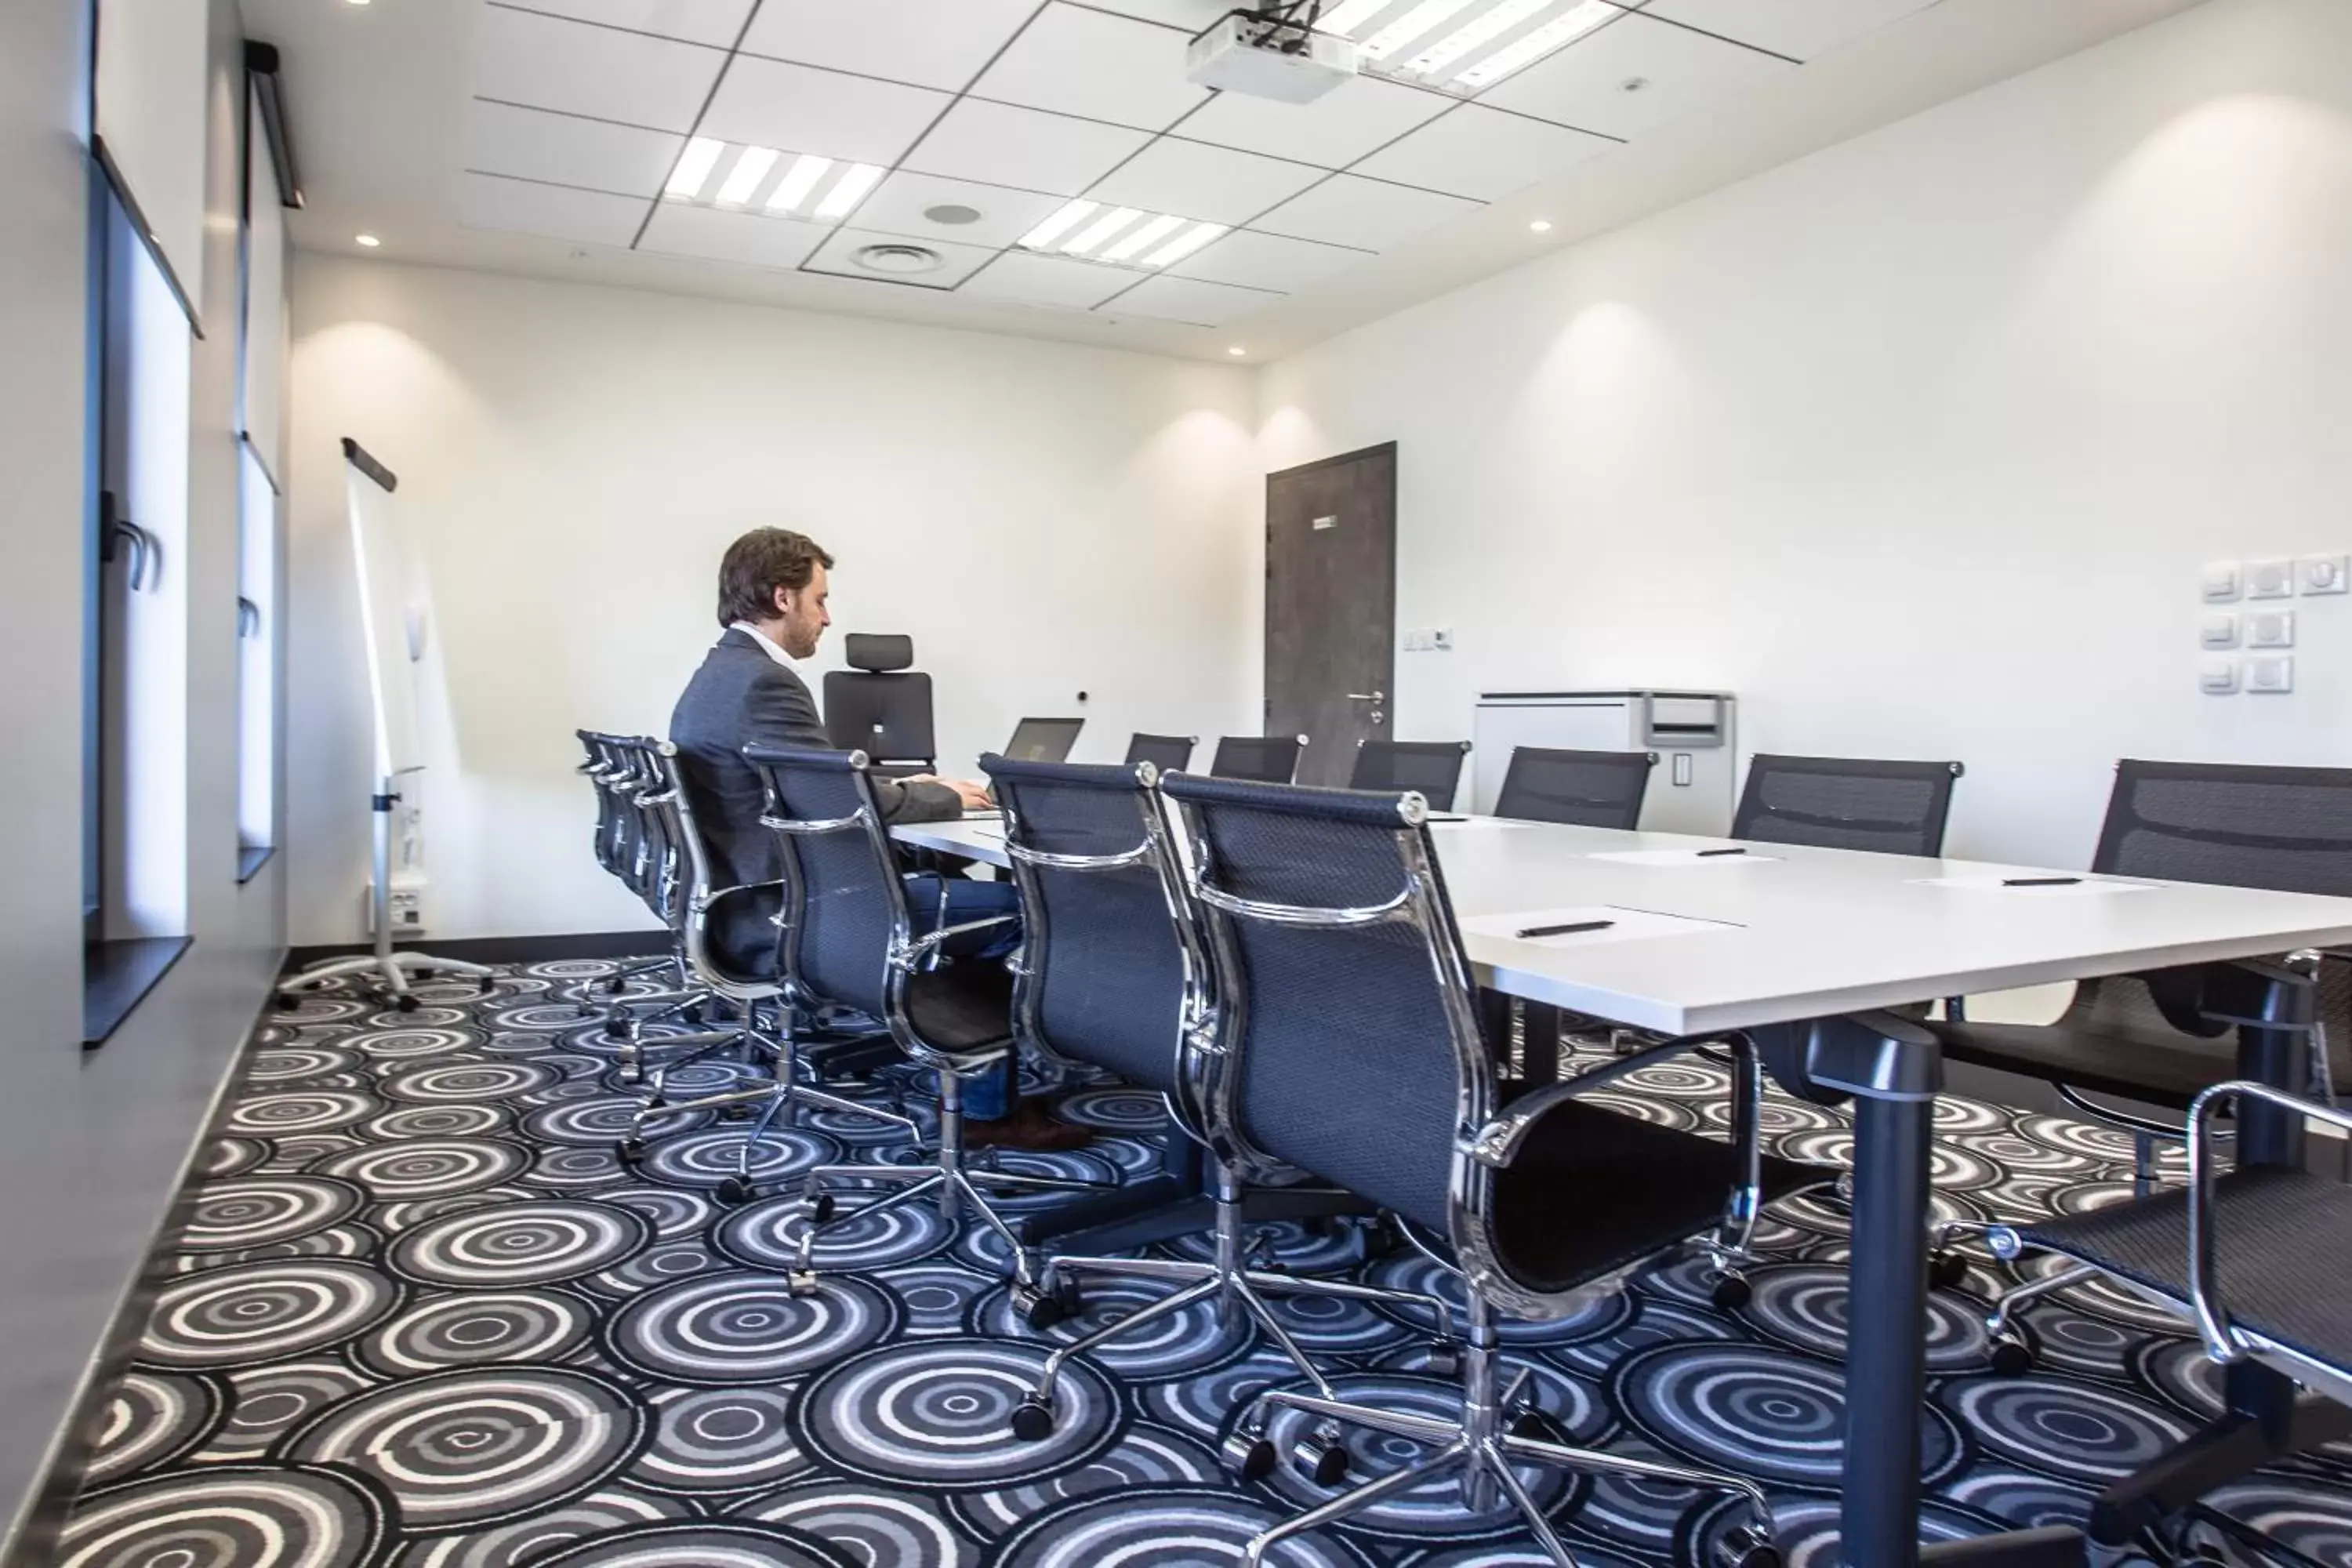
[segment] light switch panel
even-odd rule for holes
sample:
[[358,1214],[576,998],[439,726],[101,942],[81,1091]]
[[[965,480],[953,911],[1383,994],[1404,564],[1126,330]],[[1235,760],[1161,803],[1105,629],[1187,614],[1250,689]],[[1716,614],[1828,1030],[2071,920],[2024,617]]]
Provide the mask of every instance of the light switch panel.
[[2293,691],[2294,659],[2286,656],[2267,656],[2246,660],[2245,679],[2247,692],[2282,694]]
[[2238,615],[2233,612],[2208,613],[2200,619],[2200,646],[2207,649],[2224,650],[2237,647],[2240,640],[2240,623]]
[[2199,676],[2200,691],[2210,695],[2233,695],[2239,689],[2239,663],[2233,658],[2209,658],[2200,663]]
[[2200,595],[2207,603],[2231,603],[2239,600],[2242,594],[2242,581],[2240,563],[2233,561],[2208,563],[2200,571]]
[[2303,556],[2298,563],[2300,592],[2305,595],[2343,595],[2352,591],[2352,554]]
[[2245,617],[2245,646],[2251,648],[2289,648],[2294,647],[2295,612],[2282,610],[2250,611]]
[[2296,563],[2291,560],[2276,559],[2252,562],[2246,564],[2244,577],[2245,597],[2252,599],[2271,599],[2289,597],[2294,595],[2296,576]]

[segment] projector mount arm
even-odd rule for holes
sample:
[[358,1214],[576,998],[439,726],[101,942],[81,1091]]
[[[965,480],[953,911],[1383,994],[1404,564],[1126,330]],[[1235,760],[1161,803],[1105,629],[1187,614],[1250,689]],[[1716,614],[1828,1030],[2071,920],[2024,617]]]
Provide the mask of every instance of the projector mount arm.
[[1304,52],[1307,46],[1307,35],[1319,18],[1323,0],[1270,0],[1256,9],[1237,9],[1227,14],[1259,25],[1263,30],[1251,41],[1257,47],[1270,47],[1294,54]]

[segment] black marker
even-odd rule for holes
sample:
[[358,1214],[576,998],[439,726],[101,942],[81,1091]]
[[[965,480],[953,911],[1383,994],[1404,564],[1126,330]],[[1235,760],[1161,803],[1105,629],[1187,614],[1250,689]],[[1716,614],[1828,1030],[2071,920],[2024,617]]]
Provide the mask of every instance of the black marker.
[[1609,920],[1597,920],[1563,924],[1523,929],[1515,933],[1518,940],[1529,940],[1590,932],[1612,928],[1615,921]]
[[2073,876],[2055,876],[2052,877],[2004,879],[2001,885],[2005,887],[2019,887],[2022,888],[2067,886],[2079,885],[2084,879]]
[[1709,858],[1745,855],[1748,851],[1743,847],[1724,847],[1696,852],[1697,858]]

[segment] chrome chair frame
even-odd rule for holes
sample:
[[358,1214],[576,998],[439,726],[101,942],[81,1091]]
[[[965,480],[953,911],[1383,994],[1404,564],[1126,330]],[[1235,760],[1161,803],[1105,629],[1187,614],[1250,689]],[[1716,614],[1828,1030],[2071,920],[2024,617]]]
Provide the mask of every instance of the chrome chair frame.
[[[1027,917],[1023,951],[1013,962],[1016,1037],[1033,1052],[1051,1061],[1067,1062],[1046,1040],[1039,969],[1026,960],[1028,950],[1050,939],[1048,903],[1035,880],[1038,868],[1096,874],[1150,865],[1157,877],[1180,954],[1183,980],[1177,1030],[1176,1089],[1162,1098],[1178,1134],[1202,1144],[1209,1154],[1208,1186],[1214,1204],[1214,1256],[1206,1261],[1058,1254],[1046,1258],[1031,1307],[1033,1326],[1042,1326],[1033,1308],[1053,1302],[1056,1318],[1076,1307],[1075,1276],[1087,1274],[1163,1281],[1178,1287],[1171,1293],[1053,1351],[1012,1419],[1014,1436],[1034,1442],[1051,1434],[1057,1380],[1066,1363],[1160,1319],[1202,1302],[1214,1302],[1228,1328],[1247,1316],[1276,1344],[1321,1398],[1336,1402],[1338,1393],[1268,1306],[1262,1292],[1418,1306],[1430,1313],[1439,1353],[1454,1354],[1448,1306],[1434,1296],[1308,1278],[1253,1263],[1243,1218],[1243,1189],[1227,1163],[1234,1149],[1209,1132],[1196,1099],[1201,1080],[1183,1072],[1182,1061],[1208,1046],[1203,1026],[1209,1001],[1200,935],[1173,889],[1181,872],[1170,838],[1157,769],[1148,761],[1134,767],[1141,839],[1134,849],[1098,857],[1050,853],[1022,844],[1016,791],[1004,794],[1005,847]],[[1346,1452],[1334,1431],[1318,1433],[1297,1454],[1301,1466],[1327,1485],[1345,1474]]]
[[[597,817],[591,845],[598,865],[642,898],[643,890],[622,864],[625,818],[624,786],[632,785],[633,776],[616,751],[618,737],[583,730],[575,731],[586,754],[573,771],[589,781],[595,793]],[[676,946],[674,923],[670,923],[674,950],[668,953],[619,961],[609,973],[583,980],[573,991],[574,1004],[583,1018],[593,1016],[592,994],[600,989],[608,998],[618,996],[632,979],[656,970],[671,969],[683,987],[686,977]]]
[[[961,1082],[1005,1060],[1018,1047],[1009,1035],[1005,1046],[975,1052],[945,1052],[921,1038],[914,1030],[905,997],[909,976],[936,965],[940,946],[951,937],[1003,924],[1010,916],[940,927],[917,937],[893,846],[872,789],[869,759],[859,750],[845,754],[860,804],[849,816],[828,819],[790,818],[757,746],[746,753],[761,773],[769,807],[761,819],[771,830],[792,837],[852,832],[863,835],[881,868],[892,923],[885,962],[883,1022],[904,1057],[934,1072],[939,1088],[938,1141],[929,1165],[845,1164],[815,1166],[803,1174],[803,1203],[809,1215],[800,1237],[796,1267],[788,1272],[788,1287],[794,1295],[808,1295],[819,1286],[814,1250],[823,1231],[835,1224],[885,1212],[936,1192],[940,1214],[952,1226],[966,1208],[1000,1237],[1011,1253],[1014,1289],[1034,1299],[1037,1272],[1017,1232],[997,1213],[977,1185],[982,1183],[1025,1192],[1099,1192],[1105,1184],[987,1168],[966,1160]],[[800,958],[808,895],[793,853],[784,857],[779,973],[782,998],[791,1008],[814,1010],[830,1003],[803,984]],[[898,1189],[843,1215],[824,1184],[845,1181],[896,1184]],[[853,1111],[903,1122],[919,1138],[919,1130],[910,1119],[825,1096],[812,1097]],[[772,1120],[776,1106],[772,1103],[752,1131],[753,1143]],[[792,1092],[780,1069],[779,1097]]]
[[1511,1163],[1530,1131],[1547,1111],[1650,1058],[1695,1045],[1673,1041],[1584,1078],[1556,1083],[1496,1114],[1494,1066],[1477,1023],[1473,979],[1426,828],[1428,806],[1420,795],[1399,796],[1396,837],[1404,879],[1398,895],[1379,904],[1348,908],[1290,905],[1240,897],[1213,885],[1195,808],[1180,799],[1175,817],[1187,851],[1179,857],[1184,896],[1208,932],[1218,1002],[1203,1023],[1210,1041],[1197,1053],[1207,1074],[1202,1102],[1212,1131],[1235,1152],[1239,1170],[1264,1171],[1272,1158],[1250,1146],[1240,1126],[1238,1100],[1247,1005],[1226,979],[1242,971],[1235,921],[1327,929],[1401,922],[1417,933],[1435,972],[1456,1066],[1456,1131],[1449,1178],[1447,1237],[1468,1288],[1461,1415],[1450,1421],[1278,1388],[1265,1390],[1244,1410],[1237,1431],[1263,1430],[1267,1405],[1402,1436],[1432,1449],[1422,1458],[1272,1527],[1248,1542],[1242,1561],[1255,1568],[1280,1542],[1355,1514],[1414,1484],[1459,1469],[1465,1508],[1484,1513],[1499,1488],[1559,1568],[1576,1568],[1576,1560],[1514,1469],[1516,1463],[1607,1473],[1735,1492],[1747,1501],[1752,1521],[1728,1538],[1738,1568],[1777,1564],[1769,1503],[1760,1487],[1743,1478],[1575,1447],[1538,1436],[1520,1403],[1530,1375],[1527,1368],[1499,1388],[1502,1356],[1494,1308],[1541,1321],[1569,1315],[1630,1268],[1555,1293],[1528,1288],[1507,1274],[1479,1216],[1492,1209],[1494,1174]]

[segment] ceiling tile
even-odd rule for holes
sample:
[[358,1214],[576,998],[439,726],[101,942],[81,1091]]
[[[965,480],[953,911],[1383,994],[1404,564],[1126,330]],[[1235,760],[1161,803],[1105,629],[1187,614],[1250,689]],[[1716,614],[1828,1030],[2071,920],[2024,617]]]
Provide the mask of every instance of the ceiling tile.
[[849,71],[953,91],[962,90],[1037,7],[1037,0],[764,0],[741,46],[749,53]]
[[658,205],[637,248],[677,256],[774,268],[797,268],[835,230],[828,226],[741,211],[721,210],[668,200]]
[[1149,317],[1216,327],[1277,302],[1284,297],[1277,293],[1164,275],[1150,278],[1098,310],[1112,315]]
[[1291,292],[1338,272],[1374,258],[1371,252],[1250,231],[1240,231],[1226,236],[1167,268],[1169,275]]
[[1651,0],[1646,12],[1805,61],[1898,18],[1926,8],[1936,0]]
[[732,47],[755,0],[529,0],[529,9],[656,36],[721,47]]
[[[856,216],[863,228],[999,248],[1013,244],[1066,202],[1062,196],[971,183],[903,170],[889,175],[860,206]],[[965,206],[982,215],[975,220],[961,224],[939,223],[924,216],[929,208],[942,205]]]
[[475,100],[468,107],[467,169],[648,198],[658,194],[686,139],[677,133],[662,132]]
[[872,246],[904,247],[911,242],[905,237],[860,229],[837,228],[804,264],[804,270],[937,289],[951,289],[997,255],[991,247],[924,239],[920,246],[938,254],[943,263],[936,270],[916,273],[895,273],[866,267],[857,260],[857,253]]
[[672,132],[689,131],[728,57],[719,50],[490,5],[482,10],[476,89],[478,96]]
[[1110,205],[1231,225],[1243,224],[1326,176],[1320,169],[1232,150],[1161,138],[1087,192],[1088,198]]
[[1137,275],[1133,271],[1068,258],[1015,250],[1003,254],[963,284],[958,293],[971,297],[1078,310],[1088,309],[1134,283]]
[[467,226],[534,234],[585,243],[627,247],[646,216],[647,200],[479,174],[466,174],[460,200],[460,220]]
[[1475,105],[1465,105],[1355,166],[1360,174],[1486,201],[1494,201],[1621,144],[1611,139]]
[[1147,132],[1017,108],[964,100],[959,100],[905,160],[907,166],[919,171],[1064,195],[1076,195],[1150,139]]
[[1438,93],[1362,76],[1309,104],[1295,105],[1226,91],[1186,119],[1177,132],[1182,138],[1248,150],[1332,168],[1343,167],[1446,110],[1457,100]]
[[[1489,89],[1481,101],[1612,136],[1631,138],[1734,96],[1761,79],[1792,68],[1783,59],[1642,15],[1630,14]],[[1636,91],[1624,89],[1632,80],[1644,84]]]
[[1252,228],[1373,250],[1385,248],[1411,236],[1477,209],[1475,202],[1340,174],[1253,222]]
[[886,166],[896,162],[950,101],[948,94],[758,58],[738,56],[730,67],[698,127],[699,134],[726,141]]
[[1114,12],[1180,28],[1189,37],[1198,34],[1234,8],[1232,0],[1085,0],[1097,9]]
[[1208,91],[1185,79],[1186,37],[1177,30],[1068,5],[1049,3],[970,90],[982,98],[1153,130],[1164,129],[1209,97]]

